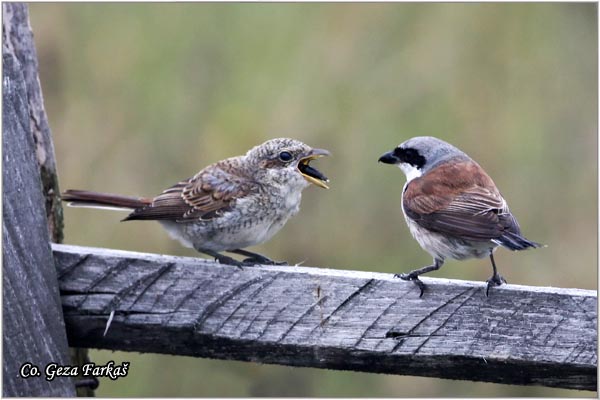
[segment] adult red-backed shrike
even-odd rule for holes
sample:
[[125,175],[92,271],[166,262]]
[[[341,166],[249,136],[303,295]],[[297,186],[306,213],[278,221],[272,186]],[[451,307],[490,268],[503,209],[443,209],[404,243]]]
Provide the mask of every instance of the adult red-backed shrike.
[[[321,172],[308,164],[313,160],[330,154],[326,150],[314,149],[299,141],[287,138],[279,138],[270,140],[249,150],[245,155],[229,158],[207,166],[191,178],[186,179],[167,189],[155,198],[143,198],[68,189],[61,198],[73,206],[133,210],[124,220],[154,220],[160,222],[172,238],[179,240],[185,247],[192,247],[202,253],[212,256],[220,262],[234,265],[275,264],[271,259],[243,249],[269,241],[291,217],[298,213],[302,191],[312,183],[326,189],[328,180]],[[221,254],[224,250],[248,257],[242,262]]]
[[489,256],[494,274],[487,280],[486,297],[491,286],[498,286],[507,281],[498,273],[493,256],[494,251],[499,245],[514,251],[542,246],[523,237],[518,222],[510,212],[506,202],[490,177],[478,164],[463,152],[450,144],[434,137],[413,137],[379,158],[380,162],[396,165],[405,173],[407,180],[402,192],[402,210],[411,233],[423,249],[433,256],[433,264],[410,272],[395,275],[404,280],[411,280],[420,288],[422,297],[425,286],[419,278],[420,275],[440,268],[447,258],[459,260]]

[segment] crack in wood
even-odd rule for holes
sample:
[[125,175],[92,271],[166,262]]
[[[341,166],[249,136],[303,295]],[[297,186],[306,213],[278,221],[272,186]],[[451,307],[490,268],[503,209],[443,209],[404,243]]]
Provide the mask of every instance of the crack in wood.
[[[182,298],[174,307],[173,316],[167,320],[165,324],[167,325],[171,323],[172,320],[177,314],[187,301],[195,296],[199,292],[204,288],[209,286],[213,283],[208,279],[199,280],[199,283],[184,296]],[[225,277],[226,280],[229,280],[234,275],[239,272],[234,270]],[[178,276],[177,279],[178,282],[182,280],[182,276]]]
[[144,285],[144,288],[132,303],[129,307],[128,311],[132,309],[148,290],[161,278],[177,264],[171,262],[159,267],[158,270],[146,276],[139,279],[136,285],[136,290],[139,286]]
[[329,321],[336,313],[344,308],[357,296],[367,289],[367,288],[375,283],[375,279],[370,279],[364,284],[359,287],[338,305],[328,316],[321,320],[319,324],[312,329],[308,337],[312,337],[315,332],[320,328],[326,325]]
[[563,322],[567,320],[567,318],[563,316],[561,318],[556,324],[550,331],[542,341],[544,342],[548,342],[549,340],[555,332],[562,324]]
[[[245,312],[242,318],[240,318],[234,329],[237,332],[241,324],[245,321],[247,316],[250,311],[254,311],[254,316],[251,321],[244,330],[245,333],[253,324],[257,317],[261,315],[262,311],[269,307],[269,302],[263,302],[264,304],[259,312],[250,308]],[[256,292],[256,296],[263,292],[263,290],[269,287],[276,282],[279,277],[282,276],[283,272],[278,272],[273,280],[260,291]]]
[[[499,321],[490,329],[488,329],[485,333],[482,328],[478,329],[474,336],[474,338],[468,346],[468,351],[472,352],[474,347],[478,345],[482,339],[494,344],[494,349],[492,352],[496,350],[498,340],[493,338],[492,335],[503,336],[495,332],[499,327],[503,329],[507,326],[509,326],[513,323],[515,315],[522,315],[524,309],[532,304],[533,298],[530,296],[526,296],[517,303],[510,315],[506,316]],[[485,339],[482,335],[487,332],[487,336]],[[510,357],[510,353],[506,355]]]
[[583,314],[586,318],[586,322],[591,323],[594,325],[597,325],[597,316],[594,312],[590,313],[590,312],[588,308],[589,307],[582,305],[587,302],[587,298],[583,298],[578,302],[572,297],[569,299],[581,310]]
[[[282,273],[281,271],[275,275],[270,277],[247,296],[247,299],[252,299],[275,281]],[[241,301],[238,305],[215,329],[213,333],[219,332],[225,325],[242,307],[247,306],[246,301]],[[245,318],[241,318],[237,325],[238,326]],[[247,315],[248,311],[244,314]]]
[[109,264],[108,270],[104,271],[102,275],[96,279],[91,281],[89,285],[82,291],[85,293],[91,293],[93,289],[101,283],[114,275],[115,273],[125,269],[128,267],[131,261],[130,259],[120,259],[117,263],[113,264]]
[[[452,335],[447,335],[425,334],[410,334],[406,332],[402,332],[390,331],[386,333],[385,338],[391,338],[395,339],[399,338],[416,337],[427,337],[425,338],[434,337],[447,337]],[[381,337],[378,338],[375,337],[371,338],[367,338],[370,339],[381,339]]]
[[119,292],[111,291],[94,291],[93,293],[89,293],[83,292],[80,290],[60,290],[60,295],[64,297],[70,296],[75,297],[84,297],[87,295],[94,295],[92,296],[101,295],[108,295],[113,296],[117,294]]
[[[430,337],[441,336],[446,336],[444,335],[436,335],[436,333],[440,331],[448,322],[466,303],[468,301],[472,298],[478,289],[479,288],[472,288],[472,289],[468,289],[463,293],[461,295],[466,293],[470,290],[471,292],[444,320],[431,334],[425,335],[426,339],[415,349],[413,353],[417,354],[424,345],[429,341]],[[455,298],[454,298],[447,303],[453,302]]]
[[277,340],[277,342],[282,342],[299,322],[306,316],[311,313],[314,309],[322,303],[324,303],[328,298],[327,294],[318,300],[313,304],[303,313],[299,316],[296,320]]
[[[268,320],[265,326],[261,332],[256,339],[256,340],[260,340],[266,333],[266,332],[270,326],[274,323],[283,312],[289,308],[291,304],[295,304],[299,298],[303,296],[303,293],[300,293],[292,299],[282,307],[278,309],[278,311],[274,314],[272,318]],[[317,300],[321,302],[321,299]]]
[[[270,306],[272,302],[263,302],[263,305],[260,310],[256,312],[244,330],[240,333],[240,337],[244,338],[246,335],[254,325],[257,320]],[[289,293],[291,286],[289,285],[285,285],[282,291],[277,293],[277,298],[282,297],[288,293]],[[265,322],[265,327],[261,331],[257,339],[263,336],[269,324],[273,319],[273,317],[266,321]],[[278,310],[278,312],[286,307],[285,305],[283,308]],[[236,330],[239,326],[239,322],[236,328]]]
[[[83,296],[82,300],[75,306],[79,308],[83,306],[89,298],[90,296],[96,294],[92,290],[99,284],[103,281],[107,279],[115,272],[127,267],[129,260],[125,259],[119,261],[115,264],[110,266],[108,270],[102,275],[98,278],[91,281],[89,285],[85,288],[80,291]],[[107,307],[111,304],[114,299],[110,301]],[[84,265],[84,263],[80,263],[80,265]],[[116,293],[110,293],[114,295]],[[88,258],[86,261],[90,259]]]
[[[114,294],[113,298],[106,304],[104,308],[104,312],[111,313],[114,311],[117,311],[117,307],[125,300],[129,293],[134,291],[144,284],[144,283],[148,278],[152,279],[157,272],[152,272],[148,275],[143,276],[140,278],[135,280],[130,284],[126,287],[122,289],[118,292]],[[109,274],[113,275],[115,271],[109,271]],[[93,292],[94,295],[99,292]],[[88,296],[92,294],[91,292]]]
[[[401,296],[397,298],[385,308],[373,322],[363,333],[361,337],[354,345],[354,347],[357,347],[361,340],[366,336],[367,332],[375,326],[379,322],[382,317],[386,316],[389,310],[393,307],[397,305],[399,301],[403,299],[410,294],[410,291],[405,291]],[[386,337],[382,337],[379,343],[374,347],[376,351],[383,342],[384,342]]]
[[87,262],[91,254],[85,254],[85,255],[78,257],[78,259],[70,265],[65,268],[58,270],[58,279],[61,280],[65,278],[69,274],[73,271],[77,269],[79,266]]
[[[150,305],[149,309],[154,309],[155,306],[166,296],[170,289],[177,286],[180,282],[181,277],[177,276],[162,292],[162,293],[157,295],[154,300],[152,304]],[[170,263],[175,267],[176,267],[176,263]]]
[[[410,329],[409,328],[408,334],[411,334],[420,326],[427,320],[440,310],[444,308],[453,301],[467,292],[472,289],[467,287],[467,289],[449,299],[442,304],[436,308],[432,310],[422,319]],[[402,339],[391,349],[390,353],[394,353],[404,343],[404,339]],[[412,354],[415,354],[414,350]]]
[[210,285],[212,283],[208,280],[202,280],[184,296],[180,300],[174,307],[172,317],[167,320],[165,324],[168,326],[179,311],[188,300],[198,293],[201,289]]
[[[578,358],[583,352],[588,350],[588,347],[584,345],[578,344],[577,344],[573,350],[569,353],[563,362],[566,363],[570,363],[577,364],[577,360]],[[572,355],[575,354],[574,356]]]
[[206,307],[196,320],[193,327],[193,332],[198,334],[201,329],[202,324],[216,311],[224,304],[232,298],[242,292],[247,288],[263,279],[259,276],[234,287],[232,290],[220,296]]

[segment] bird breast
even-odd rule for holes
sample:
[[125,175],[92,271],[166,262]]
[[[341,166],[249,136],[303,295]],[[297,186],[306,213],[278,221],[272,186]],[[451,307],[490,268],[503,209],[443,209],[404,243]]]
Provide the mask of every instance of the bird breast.
[[490,241],[474,242],[432,231],[419,225],[409,217],[404,215],[411,234],[423,249],[429,253],[432,257],[443,260],[449,258],[457,260],[462,260],[472,258],[482,258],[488,256],[491,250],[495,249],[498,245]]

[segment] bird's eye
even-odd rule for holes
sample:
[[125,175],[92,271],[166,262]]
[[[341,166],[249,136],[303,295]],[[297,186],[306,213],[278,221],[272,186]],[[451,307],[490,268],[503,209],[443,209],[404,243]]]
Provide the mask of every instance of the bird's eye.
[[422,168],[427,160],[420,154],[418,150],[411,148],[405,148],[397,147],[394,151],[394,155],[399,158],[402,162],[410,164],[418,168]]
[[279,154],[279,159],[284,162],[288,162],[292,160],[293,157],[291,153],[287,151],[284,151]]

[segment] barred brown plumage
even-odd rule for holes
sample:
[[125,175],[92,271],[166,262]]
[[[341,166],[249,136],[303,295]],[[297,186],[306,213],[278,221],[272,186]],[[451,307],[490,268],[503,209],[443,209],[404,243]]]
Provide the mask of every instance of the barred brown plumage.
[[[326,150],[314,149],[299,141],[287,138],[279,138],[270,140],[248,151],[245,155],[229,158],[207,166],[191,178],[181,181],[154,198],[141,198],[78,190],[68,190],[61,196],[69,205],[83,207],[129,209],[133,211],[122,221],[139,220],[155,220],[161,223],[171,236],[187,246],[214,257],[222,263],[237,265],[276,263],[266,257],[242,249],[266,242],[285,225],[288,219],[298,212],[301,199],[301,192],[312,183],[327,189],[328,179],[316,169],[308,166],[310,161],[330,154]],[[218,253],[225,250],[249,257],[242,262]]]

